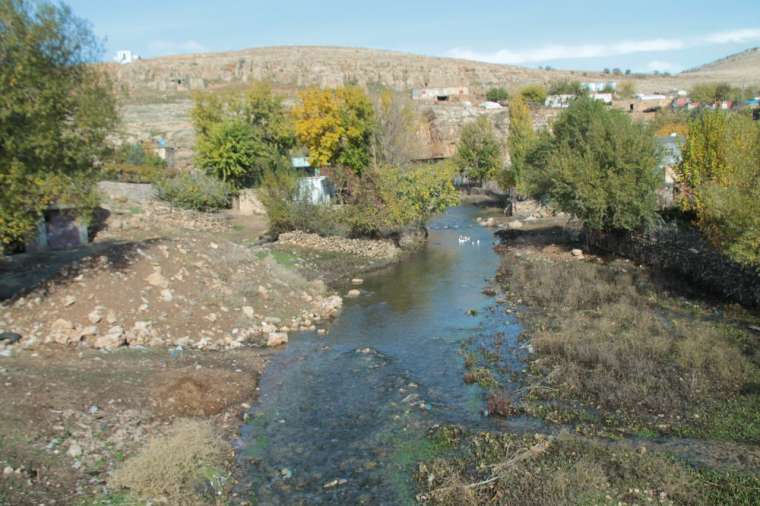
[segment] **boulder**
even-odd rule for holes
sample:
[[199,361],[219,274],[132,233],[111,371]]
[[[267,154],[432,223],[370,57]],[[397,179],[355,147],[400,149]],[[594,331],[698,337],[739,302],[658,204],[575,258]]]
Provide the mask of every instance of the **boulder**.
[[577,257],[582,257],[583,255],[583,251],[580,249],[572,249],[571,252],[572,256]]
[[267,343],[266,343],[268,347],[275,347],[283,345],[288,343],[288,334],[285,332],[270,332],[267,337]]

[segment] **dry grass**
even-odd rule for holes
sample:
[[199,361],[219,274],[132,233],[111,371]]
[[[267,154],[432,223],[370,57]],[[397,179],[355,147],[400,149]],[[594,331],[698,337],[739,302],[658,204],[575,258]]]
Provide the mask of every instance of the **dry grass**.
[[609,408],[641,413],[642,409],[654,414],[677,410],[681,412],[697,401],[717,400],[737,395],[756,369],[733,340],[727,338],[734,329],[726,325],[664,310],[656,304],[657,299],[640,274],[586,262],[553,262],[538,260],[513,259],[504,270],[505,281],[513,295],[542,312],[534,328],[533,343],[539,359],[537,363],[546,373],[550,382],[567,396],[586,400]]
[[461,458],[437,459],[420,465],[416,478],[422,493],[417,497],[423,502],[439,505],[464,506],[507,504],[515,506],[524,505],[615,504],[653,504],[693,503],[702,492],[694,474],[684,467],[662,457],[637,452],[630,449],[612,449],[566,435],[552,441],[539,442],[507,434],[482,433],[464,441],[465,455]]
[[166,435],[152,438],[138,454],[129,459],[113,475],[109,481],[109,486],[115,489],[126,488],[134,495],[144,500],[154,502],[163,502],[174,505],[189,505],[214,503],[218,494],[225,489],[228,479],[226,468],[232,450],[216,431],[211,423],[206,421],[182,420],[175,423]]

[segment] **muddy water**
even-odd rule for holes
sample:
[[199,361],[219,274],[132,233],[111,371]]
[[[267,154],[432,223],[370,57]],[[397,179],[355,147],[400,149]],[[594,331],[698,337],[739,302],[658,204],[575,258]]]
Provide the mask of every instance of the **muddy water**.
[[[516,340],[520,325],[497,307],[494,299],[481,293],[498,268],[500,259],[493,249],[493,234],[476,223],[477,208],[465,206],[452,209],[429,225],[430,235],[426,247],[404,262],[366,278],[360,299],[349,300],[327,336],[305,333],[294,335],[286,350],[276,356],[261,381],[260,402],[253,408],[251,421],[243,428],[239,459],[250,480],[238,489],[241,496],[258,504],[404,504],[414,501],[409,476],[413,460],[427,452],[425,433],[433,424],[450,422],[493,427],[501,422],[484,416],[484,389],[463,383],[464,366],[463,349],[492,347],[491,358],[504,373],[502,381],[509,382],[510,372],[520,371],[523,353]],[[510,419],[511,430],[531,429],[529,421]]]

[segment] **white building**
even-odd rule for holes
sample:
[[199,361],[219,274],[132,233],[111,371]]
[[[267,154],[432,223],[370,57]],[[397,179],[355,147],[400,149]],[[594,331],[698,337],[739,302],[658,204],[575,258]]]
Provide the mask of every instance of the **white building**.
[[118,63],[123,64],[128,64],[132,63],[141,59],[139,55],[129,50],[119,50],[113,60]]

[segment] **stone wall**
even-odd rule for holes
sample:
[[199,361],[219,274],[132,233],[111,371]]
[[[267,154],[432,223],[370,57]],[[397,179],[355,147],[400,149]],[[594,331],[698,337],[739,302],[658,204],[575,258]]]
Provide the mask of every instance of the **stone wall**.
[[694,228],[669,223],[650,233],[629,236],[611,235],[596,238],[591,242],[595,248],[620,255],[655,268],[675,275],[693,288],[698,288],[713,295],[751,307],[760,307],[760,270],[742,266],[731,260],[707,243]]
[[97,186],[99,192],[110,199],[115,200],[129,200],[137,202],[146,202],[156,199],[156,189],[152,184],[116,182],[108,181],[100,181]]

